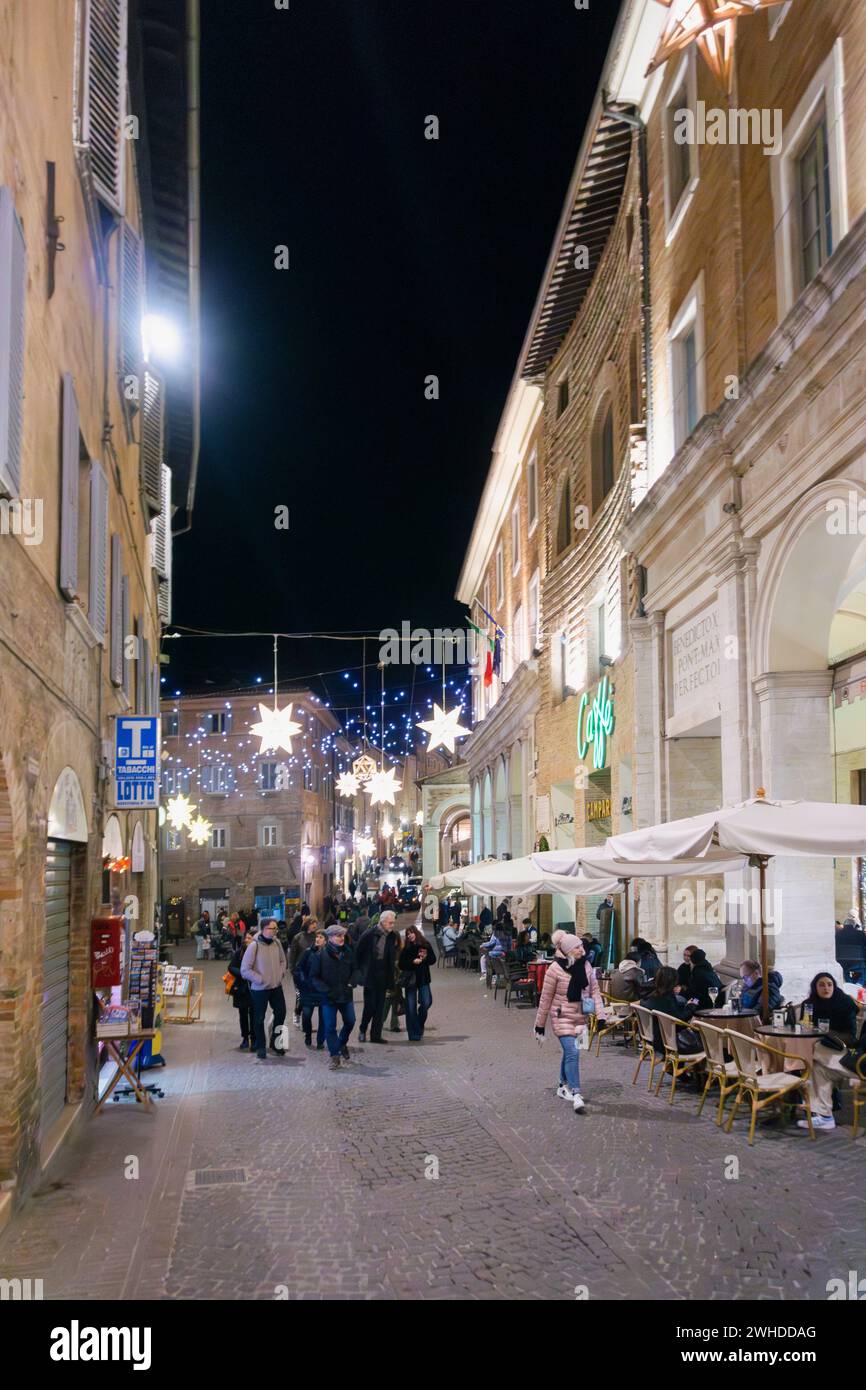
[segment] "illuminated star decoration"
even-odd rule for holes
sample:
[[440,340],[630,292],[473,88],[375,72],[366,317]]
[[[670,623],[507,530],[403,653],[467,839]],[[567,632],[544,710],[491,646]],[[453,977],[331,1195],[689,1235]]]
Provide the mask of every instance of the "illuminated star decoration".
[[355,796],[359,790],[360,784],[359,778],[353,772],[343,772],[337,780],[337,790],[340,795],[347,798],[351,798]]
[[375,847],[375,843],[371,837],[361,837],[357,840],[356,847],[361,855],[367,857],[373,854]]
[[186,796],[180,795],[169,799],[167,806],[167,819],[172,828],[178,830],[190,826],[195,808]]
[[647,72],[661,66],[672,54],[682,51],[696,42],[722,90],[729,94],[731,87],[737,20],[783,2],[781,0],[659,0],[671,11],[668,20]]
[[365,789],[371,800],[371,806],[388,803],[395,806],[395,794],[401,788],[401,784],[396,782],[397,771],[392,768],[387,771],[377,771],[370,779]]
[[377,773],[377,766],[375,760],[368,754],[363,754],[353,762],[352,771],[359,782],[366,782]]
[[301,725],[291,719],[293,705],[290,703],[284,710],[270,709],[259,703],[261,720],[251,726],[251,734],[261,738],[260,754],[266,751],[282,748],[291,754],[292,750],[292,738],[302,732]]
[[415,824],[419,826],[423,824],[423,811],[419,810],[416,814],[415,819]]
[[454,753],[457,739],[467,736],[471,731],[458,724],[461,711],[458,706],[447,712],[434,701],[434,715],[431,720],[419,722],[417,726],[429,733],[428,752],[441,745]]
[[394,827],[390,819],[386,816],[385,820],[382,822],[381,829],[383,836],[387,838],[390,838],[394,831]]
[[190,824],[188,829],[189,837],[195,844],[200,846],[205,844],[210,836],[213,824],[199,814]]

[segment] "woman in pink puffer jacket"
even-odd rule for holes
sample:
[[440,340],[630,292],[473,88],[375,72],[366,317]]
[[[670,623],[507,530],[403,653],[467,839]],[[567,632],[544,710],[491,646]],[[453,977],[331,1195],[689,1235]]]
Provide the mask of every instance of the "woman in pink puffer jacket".
[[[558,930],[551,937],[557,952],[554,961],[547,970],[535,1022],[535,1035],[539,1042],[543,1041],[548,1015],[552,1018],[553,1030],[563,1048],[557,1096],[571,1101],[575,1112],[580,1114],[586,1107],[580,1091],[578,1033],[587,1028],[593,1010],[600,1020],[604,1018],[603,1001],[594,970],[586,958],[581,941],[577,936]],[[590,1010],[586,1010],[586,1000],[593,1001]]]

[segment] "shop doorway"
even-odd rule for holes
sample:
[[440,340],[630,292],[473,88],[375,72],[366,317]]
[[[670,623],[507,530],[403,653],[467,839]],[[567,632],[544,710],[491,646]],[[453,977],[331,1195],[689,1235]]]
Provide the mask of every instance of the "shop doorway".
[[206,910],[209,912],[211,925],[215,924],[220,911],[229,912],[229,899],[227,895],[219,897],[200,895],[200,916]]
[[274,917],[277,921],[285,920],[285,892],[278,886],[255,887],[254,894],[254,907],[258,913],[259,921],[264,917]]
[[41,1018],[40,1100],[40,1141],[61,1116],[66,1103],[68,1070],[69,978],[73,844],[67,841],[48,840],[45,879],[45,937]]

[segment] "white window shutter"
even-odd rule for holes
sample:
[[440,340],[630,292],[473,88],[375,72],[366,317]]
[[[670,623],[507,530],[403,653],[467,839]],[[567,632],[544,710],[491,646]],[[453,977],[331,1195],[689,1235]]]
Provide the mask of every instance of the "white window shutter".
[[122,689],[128,700],[131,690],[131,661],[127,659],[126,650],[127,637],[131,636],[129,578],[125,573],[121,580],[121,614],[122,636]]
[[117,215],[122,215],[124,208],[124,147],[123,124],[126,113],[127,19],[127,0],[87,0],[87,14],[85,48],[86,72],[82,135],[88,152],[95,193]]
[[151,704],[150,713],[153,715],[159,715],[160,687],[159,664],[154,664],[151,669]]
[[20,492],[23,422],[25,298],[26,288],[26,251],[22,228],[16,213],[11,191],[5,186],[0,189],[0,491],[17,498]]
[[[139,409],[143,384],[142,322],[143,303],[142,282],[143,276],[142,241],[125,220],[120,227],[119,244],[118,364],[121,396],[125,416],[129,425]],[[130,396],[130,387],[134,385],[134,396]]]
[[60,589],[70,602],[76,598],[78,591],[78,512],[79,490],[79,407],[71,373],[65,373],[63,377],[62,408],[62,436]]
[[143,388],[140,456],[140,484],[143,497],[153,516],[161,511],[162,497],[162,473],[164,442],[164,395],[161,379],[146,369]]
[[151,564],[161,579],[169,578],[171,570],[171,547],[170,524],[171,490],[171,470],[164,463],[161,467],[161,483],[160,490],[161,504],[160,511],[154,521],[150,535],[150,552]]
[[123,680],[123,626],[122,603],[121,542],[119,534],[112,534],[111,539],[111,581],[110,618],[110,676],[112,684],[117,687],[121,687]]
[[100,641],[104,643],[107,612],[108,493],[108,483],[101,465],[97,460],[91,460],[90,484],[91,488],[90,529],[90,575],[88,615],[90,624]]
[[146,698],[146,672],[148,652],[148,645],[147,640],[142,638],[140,632],[140,624],[136,623],[136,633],[138,638],[136,662],[136,692],[135,711],[136,715],[146,714],[145,702]]

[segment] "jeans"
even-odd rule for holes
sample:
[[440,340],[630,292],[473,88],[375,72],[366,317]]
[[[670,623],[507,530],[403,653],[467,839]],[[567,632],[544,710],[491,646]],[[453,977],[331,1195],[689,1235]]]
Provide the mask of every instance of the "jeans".
[[317,1045],[322,1046],[325,1040],[325,1023],[323,1015],[323,1004],[301,1005],[301,1014],[302,1028],[306,1039],[311,1039],[312,1029],[312,1019],[314,1010],[318,1007]]
[[364,986],[364,1005],[360,1032],[366,1033],[369,1025],[370,1037],[374,1040],[381,1040],[384,1019],[386,996],[386,982],[384,973],[374,975],[371,981]]
[[562,1056],[560,1072],[560,1084],[568,1085],[572,1091],[580,1091],[579,1060],[579,1052],[576,1036],[560,1036],[558,1040],[562,1048]]
[[281,985],[273,989],[251,990],[252,1003],[255,1031],[255,1045],[257,1052],[265,1051],[265,1017],[269,1003],[272,1011],[272,1020],[270,1034],[270,1046],[274,1046],[275,1030],[286,1021],[286,1003],[283,989]]
[[[335,1005],[327,1000],[320,1007],[323,1019],[327,1045],[331,1058],[339,1055],[341,1049],[347,1045],[349,1037],[355,1025],[356,1018],[354,1005],[352,1001]],[[336,1026],[338,1012],[343,1020],[343,1025],[338,1035]]]
[[425,984],[418,986],[407,986],[405,990],[407,1032],[410,1040],[420,1040],[423,1036],[425,1024],[429,1010],[432,1006],[432,993],[429,985]]

